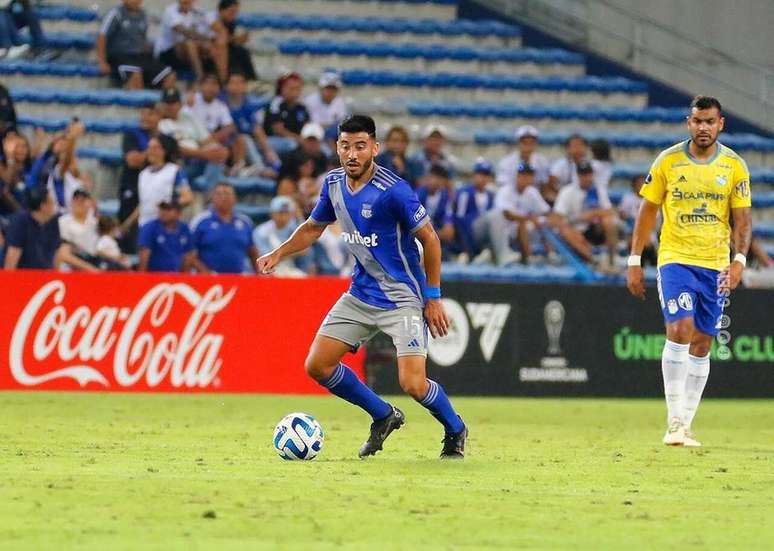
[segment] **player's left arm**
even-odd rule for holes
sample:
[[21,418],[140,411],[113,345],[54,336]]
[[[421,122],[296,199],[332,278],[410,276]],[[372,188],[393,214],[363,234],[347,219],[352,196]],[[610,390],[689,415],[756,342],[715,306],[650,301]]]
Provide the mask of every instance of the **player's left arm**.
[[[733,243],[736,254],[746,256],[750,248],[752,237],[751,207],[742,207],[731,209],[734,226],[733,231]],[[745,264],[741,259],[735,258],[729,267],[729,280],[728,284],[731,290],[735,289],[740,283]]]
[[[426,223],[417,230],[414,235],[422,245],[424,256],[424,265],[428,287],[440,289],[441,271],[441,246],[440,239],[430,223]],[[426,303],[424,313],[429,330],[434,338],[445,336],[448,332],[449,320],[442,302],[439,298],[429,298]]]

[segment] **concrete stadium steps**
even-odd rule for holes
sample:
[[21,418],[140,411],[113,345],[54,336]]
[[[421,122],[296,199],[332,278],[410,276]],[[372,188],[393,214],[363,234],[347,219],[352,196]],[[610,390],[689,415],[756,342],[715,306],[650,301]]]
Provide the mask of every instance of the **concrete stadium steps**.
[[[362,69],[407,72],[412,71],[429,72],[472,73],[496,75],[536,75],[579,76],[585,73],[585,59],[582,55],[559,49],[545,49],[481,46],[453,46],[442,42],[424,43],[407,42],[400,44],[370,38],[366,40],[343,40],[272,37],[256,43],[252,48],[255,63],[262,66],[275,67],[307,66],[334,67],[339,70]],[[46,47],[61,50],[77,50],[88,52],[94,50],[96,38],[94,33],[46,33]]]
[[[357,101],[366,101],[375,97],[400,98],[404,104],[406,100],[539,104],[555,103],[575,105],[616,105],[631,108],[645,107],[647,100],[647,86],[643,83],[623,78],[608,78],[584,76],[575,77],[553,76],[485,75],[473,73],[438,73],[362,70],[346,70],[341,72],[347,95]],[[0,62],[0,79],[9,87],[106,88],[110,85],[109,78],[100,75],[95,64],[90,62],[70,63],[43,63],[24,61]],[[324,67],[297,67],[309,81],[311,90]],[[258,66],[258,71],[268,77],[266,67]],[[276,74],[289,68],[271,67]]]
[[[505,24],[498,21],[460,20],[443,21],[435,19],[408,20],[396,17],[389,13],[379,17],[348,17],[307,15],[282,12],[261,13],[245,11],[244,7],[238,24],[250,31],[251,45],[256,46],[265,38],[286,39],[329,40],[334,36],[338,40],[350,40],[365,43],[373,42],[406,43],[435,43],[442,42],[447,45],[466,46],[516,47],[521,46],[521,31],[518,26]],[[96,35],[101,19],[112,6],[106,6],[98,11],[59,5],[41,9],[44,28],[47,33],[89,34]],[[160,13],[149,12],[150,18],[149,37],[158,34]]]
[[[358,17],[398,17],[411,20],[432,19],[447,21],[455,19],[457,11],[456,2],[424,1],[406,0],[402,1],[346,0],[247,0],[242,2],[243,12],[286,13],[323,16]],[[110,8],[113,2],[95,2],[95,0],[68,0],[67,6],[92,9],[96,6],[100,12]],[[171,0],[144,0],[144,8],[152,13],[161,13]],[[218,3],[213,0],[198,0],[197,7],[203,10],[213,10]]]
[[[339,70],[351,70],[355,69],[372,70],[466,73],[497,75],[543,75],[580,76],[586,73],[582,56],[566,55],[570,52],[558,52],[553,56],[554,51],[527,49],[499,49],[503,54],[499,59],[494,55],[497,51],[487,47],[475,48],[450,48],[437,44],[409,44],[396,46],[375,42],[367,47],[360,47],[359,43],[354,41],[331,43],[291,40],[269,41],[254,50],[253,59],[257,66],[280,67],[295,67],[304,66],[333,67]],[[506,54],[512,54],[509,61]]]

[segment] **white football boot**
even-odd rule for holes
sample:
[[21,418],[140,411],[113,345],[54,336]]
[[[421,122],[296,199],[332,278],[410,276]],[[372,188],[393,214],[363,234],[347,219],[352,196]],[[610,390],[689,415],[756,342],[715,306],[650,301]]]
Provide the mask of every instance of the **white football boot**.
[[685,442],[685,427],[679,419],[675,418],[671,422],[664,436],[663,441],[664,444],[670,446],[683,446]]
[[684,427],[684,438],[683,447],[702,447],[702,443],[695,439],[690,427]]

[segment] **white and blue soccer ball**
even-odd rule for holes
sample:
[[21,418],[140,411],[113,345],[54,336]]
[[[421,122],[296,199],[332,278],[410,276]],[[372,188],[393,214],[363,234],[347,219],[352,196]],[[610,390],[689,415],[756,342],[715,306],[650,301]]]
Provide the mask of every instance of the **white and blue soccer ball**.
[[324,437],[322,428],[318,421],[312,416],[304,413],[289,413],[277,425],[274,431],[273,442],[276,451],[284,460],[310,460],[317,456],[323,447]]

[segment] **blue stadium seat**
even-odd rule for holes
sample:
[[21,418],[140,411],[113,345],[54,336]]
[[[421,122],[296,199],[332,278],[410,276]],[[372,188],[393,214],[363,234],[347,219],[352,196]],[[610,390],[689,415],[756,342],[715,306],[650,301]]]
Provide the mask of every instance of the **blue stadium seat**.
[[763,221],[753,223],[753,235],[760,238],[769,239],[774,239],[774,222],[769,221],[767,222],[761,222]]
[[559,49],[502,48],[463,46],[450,46],[442,44],[380,43],[366,43],[359,41],[306,40],[294,38],[287,40],[281,40],[276,43],[278,49],[281,53],[289,55],[309,54],[314,55],[329,55],[336,54],[344,56],[394,57],[411,59],[474,61],[547,64],[583,64],[585,59],[582,55]]

